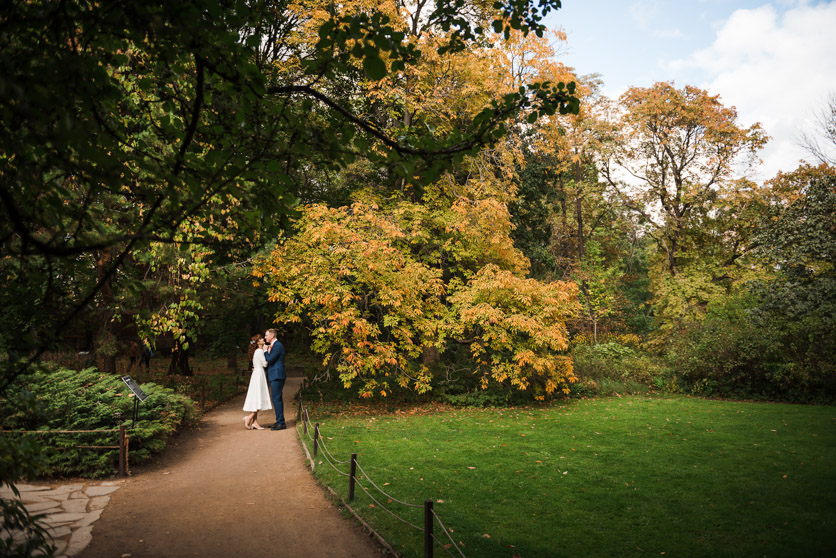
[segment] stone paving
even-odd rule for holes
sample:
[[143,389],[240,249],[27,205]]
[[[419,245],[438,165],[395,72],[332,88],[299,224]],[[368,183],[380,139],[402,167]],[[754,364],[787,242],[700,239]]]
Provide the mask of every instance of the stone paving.
[[[20,495],[20,499],[32,515],[41,515],[41,522],[48,527],[48,531],[52,535],[56,558],[72,557],[80,553],[92,540],[93,523],[98,520],[110,500],[109,494],[119,489],[125,481],[105,481],[99,484],[68,484],[55,487],[49,486],[26,484],[17,485]],[[3,485],[0,489],[0,497],[6,499],[14,498],[12,490]]]

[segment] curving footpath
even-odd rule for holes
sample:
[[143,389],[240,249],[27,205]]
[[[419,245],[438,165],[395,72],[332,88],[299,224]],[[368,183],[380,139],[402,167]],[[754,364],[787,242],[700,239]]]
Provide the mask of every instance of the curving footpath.
[[[92,540],[78,556],[85,558],[113,557],[122,558],[199,556],[204,557],[378,557],[385,552],[355,522],[344,518],[309,472],[303,451],[298,442],[293,420],[288,420],[288,429],[281,431],[248,431],[243,427],[242,395],[206,414],[197,429],[182,433],[153,465],[134,468],[132,477],[110,495],[111,500],[92,529]],[[302,378],[288,378],[284,391],[286,418],[295,419],[295,407],[292,400],[301,383]],[[263,427],[274,424],[273,411],[262,411],[258,418]]]

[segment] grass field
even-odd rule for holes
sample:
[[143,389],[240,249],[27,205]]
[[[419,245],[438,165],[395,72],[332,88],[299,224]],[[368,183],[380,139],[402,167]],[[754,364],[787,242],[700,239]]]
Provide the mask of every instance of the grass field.
[[[418,505],[428,498],[466,556],[740,556],[835,556],[836,548],[836,411],[833,407],[713,401],[681,397],[669,398],[626,397],[579,400],[543,407],[430,411],[421,409],[377,416],[326,414],[324,409],[309,408],[312,421],[318,421],[328,452],[342,462],[357,452],[359,465],[379,487],[399,500]],[[393,502],[373,490],[377,505],[358,488],[353,507],[404,556],[422,556],[422,534],[381,510],[381,504],[413,524],[423,526],[422,511]],[[328,464],[320,451],[315,475],[347,499],[349,481]],[[341,471],[348,472],[348,464],[334,463]],[[448,555],[437,545],[435,556]]]

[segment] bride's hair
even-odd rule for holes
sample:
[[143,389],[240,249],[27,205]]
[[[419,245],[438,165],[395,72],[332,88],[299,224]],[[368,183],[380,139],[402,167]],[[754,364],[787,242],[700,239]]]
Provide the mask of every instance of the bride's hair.
[[254,334],[251,338],[248,349],[248,356],[250,364],[251,364],[255,352],[258,347],[258,341],[263,338],[260,334]]

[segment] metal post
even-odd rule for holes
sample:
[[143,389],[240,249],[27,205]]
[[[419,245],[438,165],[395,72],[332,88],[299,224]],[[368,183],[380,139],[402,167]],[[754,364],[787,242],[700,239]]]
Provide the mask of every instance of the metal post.
[[134,396],[134,401],[132,419],[132,423],[131,428],[133,429],[135,425],[135,423],[138,417],[138,407],[139,401],[138,397]]
[[124,424],[119,426],[119,473],[121,477],[125,477],[127,474],[127,454],[126,431]]
[[433,501],[427,498],[424,505],[424,558],[433,558]]
[[314,435],[313,456],[316,457],[317,455],[318,448],[319,428],[319,422],[315,423]]
[[304,434],[308,434],[308,419],[307,414],[308,416],[307,410],[307,406],[304,407],[304,412],[305,416],[303,419],[303,430]]
[[357,453],[351,454],[350,467],[350,473],[349,496],[349,501],[353,501],[354,499],[355,486],[356,476],[356,461]]

